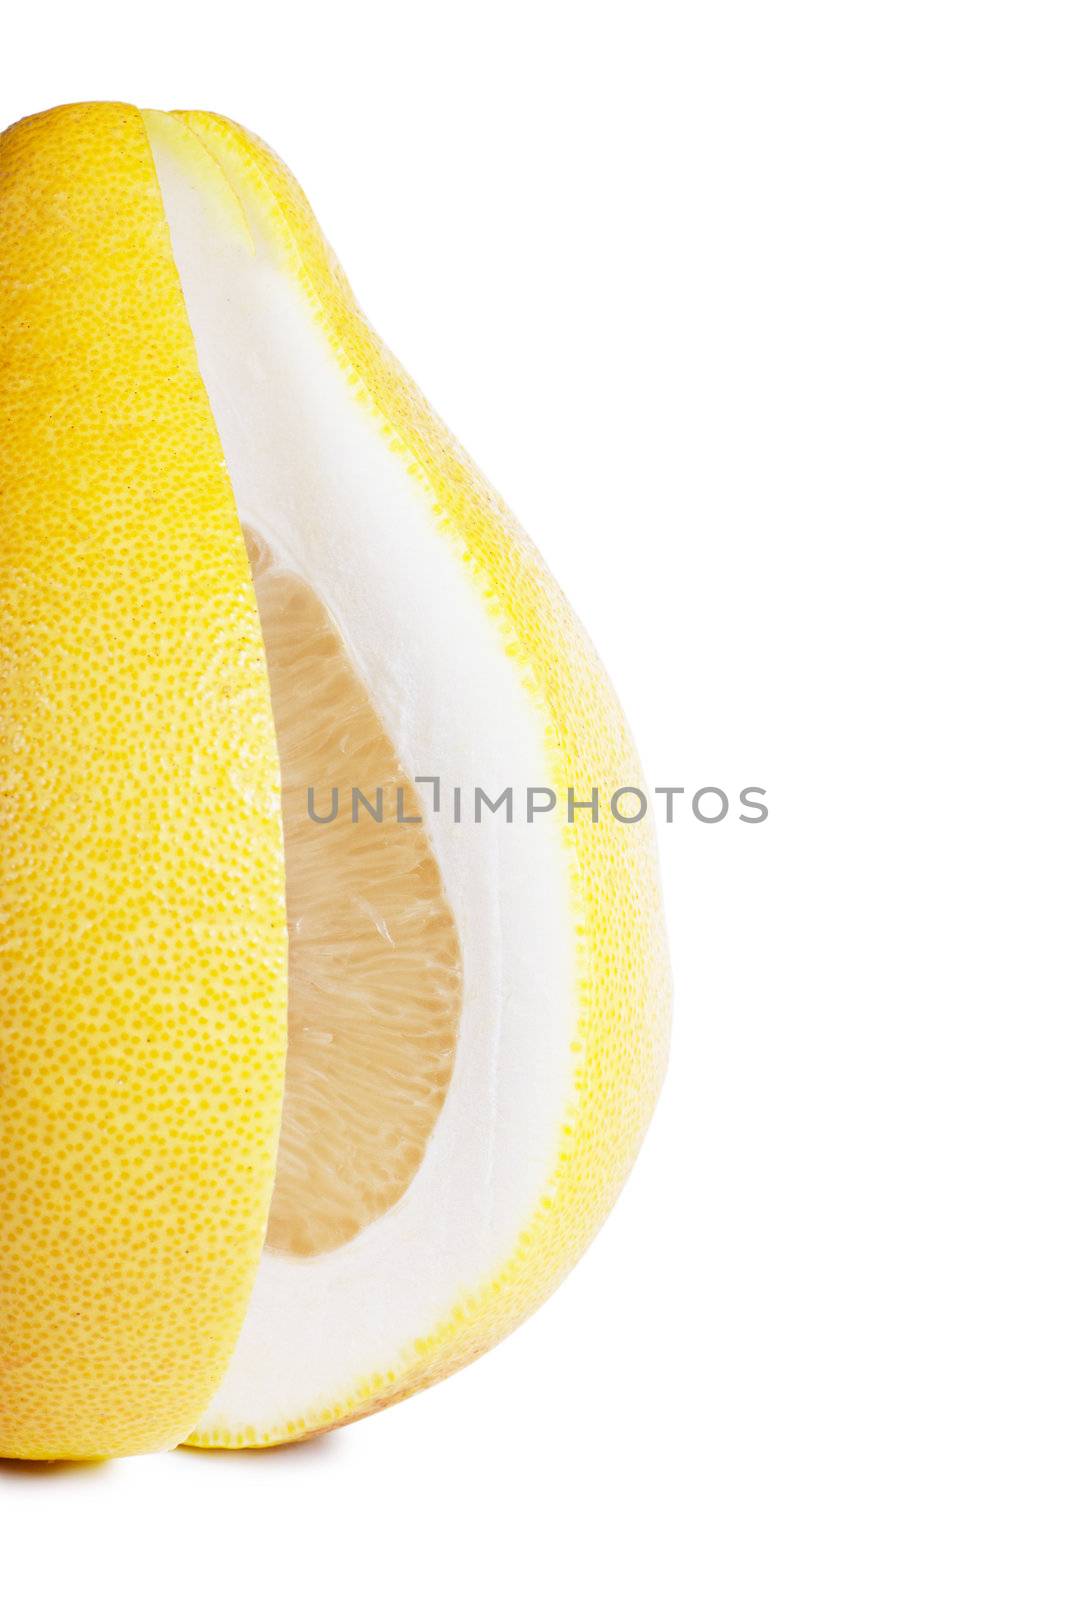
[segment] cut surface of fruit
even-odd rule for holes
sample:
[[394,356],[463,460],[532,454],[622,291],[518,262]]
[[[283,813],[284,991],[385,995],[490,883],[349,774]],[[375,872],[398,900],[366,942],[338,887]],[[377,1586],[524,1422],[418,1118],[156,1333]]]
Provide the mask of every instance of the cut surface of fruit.
[[271,1249],[306,1257],[342,1245],[401,1198],[421,1161],[450,1080],[460,1013],[461,967],[458,937],[424,827],[416,817],[415,786],[403,770],[332,620],[306,580],[278,565],[262,538],[245,530],[268,663],[281,769],[289,940],[288,1045],[282,1137],[266,1242]]
[[[233,1362],[191,1443],[257,1446],[299,1437],[378,1408],[447,1374],[499,1340],[545,1297],[592,1237],[630,1167],[651,1111],[665,1060],[669,991],[652,827],[567,820],[566,798],[643,782],[630,737],[600,663],[537,554],[366,324],[293,179],[265,146],[226,120],[202,113],[145,113],[177,266],[240,514],[284,571],[302,578],[336,627],[353,677],[364,686],[402,774],[440,780],[442,804],[435,810],[424,787],[419,810],[457,940],[463,987],[450,1078],[418,1163],[398,1199],[342,1243],[305,1255],[267,1245]],[[454,822],[450,795],[513,793],[515,820],[499,812]],[[528,824],[522,810],[528,789],[550,789],[560,798],[555,812]],[[333,822],[347,849],[362,826],[373,851],[377,824]],[[327,795],[333,777],[316,771],[314,785]]]

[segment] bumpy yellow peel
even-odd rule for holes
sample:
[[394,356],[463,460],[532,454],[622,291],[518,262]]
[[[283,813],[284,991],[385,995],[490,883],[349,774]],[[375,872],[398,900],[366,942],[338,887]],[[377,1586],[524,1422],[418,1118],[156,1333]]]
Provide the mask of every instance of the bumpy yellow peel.
[[141,114],[129,106],[69,106],[19,124],[0,140],[0,1456],[49,1458],[114,1455],[172,1446],[188,1433],[220,1380],[241,1322],[265,1228],[280,1114],[285,1028],[285,914],[277,760],[262,645],[243,539],[194,351]]

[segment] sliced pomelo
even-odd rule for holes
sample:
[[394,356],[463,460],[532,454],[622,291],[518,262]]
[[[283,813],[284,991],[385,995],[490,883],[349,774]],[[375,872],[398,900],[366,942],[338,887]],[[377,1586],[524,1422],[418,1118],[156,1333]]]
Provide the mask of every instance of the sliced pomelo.
[[[57,112],[56,192],[69,177],[67,145],[93,129],[88,181],[107,193],[107,139],[139,161],[151,146],[173,258],[125,238],[122,277],[143,279],[146,300],[175,294],[174,267],[235,503],[226,503],[226,549],[239,555],[238,517],[245,530],[258,611],[238,640],[222,629],[165,633],[190,675],[196,649],[221,671],[230,658],[269,667],[270,711],[253,717],[248,748],[232,750],[230,709],[179,676],[151,714],[197,731],[200,758],[182,743],[174,772],[186,795],[202,795],[205,777],[238,794],[247,760],[278,761],[284,825],[289,1011],[284,1118],[265,1246],[234,1355],[191,1443],[257,1446],[297,1438],[388,1404],[452,1371],[503,1337],[547,1295],[593,1237],[633,1160],[653,1105],[666,1055],[668,984],[652,826],[566,818],[568,790],[580,800],[643,781],[628,732],[599,661],[537,554],[364,321],[295,181],[262,143],[219,117],[96,107]],[[202,875],[216,864],[233,901],[257,886],[257,837],[242,841],[224,816],[225,849],[205,865],[166,827],[151,845],[163,865],[148,902],[179,948]],[[242,1046],[250,1093],[276,1098],[278,1039],[240,966],[221,964],[236,1009],[227,1043]],[[165,607],[167,575],[197,561],[198,531],[175,482],[161,484],[177,541],[146,563],[148,603]],[[137,554],[156,533],[155,480],[112,450],[87,485],[101,524],[112,479],[134,485]],[[176,459],[219,475],[219,451],[198,402],[168,420]],[[107,723],[111,675],[126,663],[105,654],[75,706],[89,744]],[[185,1107],[181,1066],[143,1035],[134,1067]],[[173,1202],[200,1219],[204,1193],[237,1192],[217,1169],[183,1171]],[[157,1003],[156,971],[142,960],[114,1009],[126,1025]],[[143,574],[129,562],[98,577],[108,605],[137,615]],[[166,1305],[135,1251],[124,1259],[122,1222],[115,1219],[116,1263],[147,1305]],[[101,1151],[116,1179],[114,1218],[129,1204],[128,1147],[108,1134]],[[105,815],[126,769],[106,743],[93,770]],[[91,881],[78,839],[58,905],[78,907]],[[187,987],[213,995],[219,980],[211,954],[192,944]],[[258,1241],[265,1221],[262,1185],[247,1178],[237,1200]],[[351,790],[384,801],[382,821],[349,817]],[[98,299],[105,299],[110,260],[84,236]],[[475,791],[513,794],[514,809],[469,814]],[[251,894],[245,945],[254,954],[270,933]],[[557,811],[527,823],[528,790],[554,790]],[[78,1211],[80,1192],[69,1169],[48,1205]],[[222,1124],[243,1174],[251,1138]],[[95,969],[76,968],[77,1005],[98,985]],[[123,345],[113,383],[142,370]],[[97,1046],[78,1041],[79,1072],[92,1073]],[[262,850],[278,871],[277,811]],[[241,606],[250,607],[247,563],[232,585]],[[162,761],[172,734],[161,725],[149,748]],[[143,357],[160,383],[172,352]],[[51,621],[47,650],[62,653],[62,623]],[[30,796],[25,827],[43,829]],[[33,1047],[51,1071],[44,1034]],[[144,404],[130,381],[127,411]],[[243,1258],[231,1280],[248,1284]],[[17,1129],[29,1105],[16,1097]]]

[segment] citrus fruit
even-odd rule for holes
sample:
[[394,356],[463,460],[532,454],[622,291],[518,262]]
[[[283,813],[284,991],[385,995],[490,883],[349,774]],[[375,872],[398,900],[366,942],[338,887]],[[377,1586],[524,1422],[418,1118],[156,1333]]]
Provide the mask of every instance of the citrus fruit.
[[626,724],[593,648],[531,544],[367,324],[293,177],[261,141],[220,116],[90,103],[20,122],[0,142],[0,1454],[36,1457],[108,1456],[175,1445],[260,1446],[297,1439],[380,1408],[450,1373],[498,1341],[543,1300],[587,1245],[618,1192],[647,1126],[665,1063],[669,986],[652,824],[607,816],[607,796],[643,780]]

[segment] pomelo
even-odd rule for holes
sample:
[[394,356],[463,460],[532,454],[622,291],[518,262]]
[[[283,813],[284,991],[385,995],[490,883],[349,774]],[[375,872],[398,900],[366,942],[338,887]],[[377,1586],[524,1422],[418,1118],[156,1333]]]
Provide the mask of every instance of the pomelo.
[[[260,1446],[296,1439],[378,1409],[446,1375],[495,1343],[543,1300],[588,1244],[635,1158],[666,1062],[669,986],[652,823],[626,825],[565,804],[643,782],[626,723],[592,647],[534,549],[363,318],[295,180],[261,141],[219,116],[96,104],[64,107],[18,124],[0,140],[0,709],[0,1454],[35,1457],[107,1456],[173,1445]],[[560,797],[552,814],[527,822],[521,797],[533,788]],[[516,795],[515,809],[468,814],[474,792]]]

